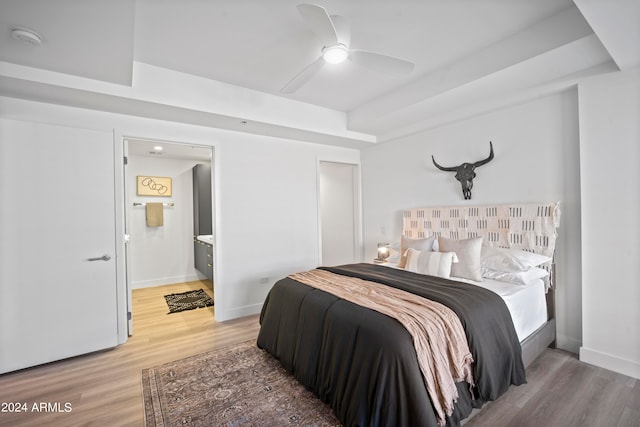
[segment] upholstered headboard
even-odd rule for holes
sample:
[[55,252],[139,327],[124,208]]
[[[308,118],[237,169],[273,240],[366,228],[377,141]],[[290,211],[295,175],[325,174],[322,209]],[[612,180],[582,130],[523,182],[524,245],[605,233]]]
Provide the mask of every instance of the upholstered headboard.
[[446,237],[454,239],[462,239],[482,236],[484,245],[508,248],[522,249],[553,257],[560,217],[560,211],[559,202],[551,203],[472,206],[432,207],[412,209],[405,211],[403,217],[403,236],[411,238],[424,238],[433,235]]

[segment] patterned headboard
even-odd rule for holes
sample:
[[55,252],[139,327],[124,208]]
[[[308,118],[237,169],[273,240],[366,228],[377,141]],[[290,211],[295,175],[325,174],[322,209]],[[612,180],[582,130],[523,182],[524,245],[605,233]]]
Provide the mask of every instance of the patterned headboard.
[[463,239],[475,237],[483,237],[483,245],[507,248],[522,249],[553,257],[560,218],[560,211],[559,202],[549,203],[501,205],[437,207],[410,209],[404,212],[403,219],[403,236],[411,238],[424,238],[433,235],[446,237],[454,239]]

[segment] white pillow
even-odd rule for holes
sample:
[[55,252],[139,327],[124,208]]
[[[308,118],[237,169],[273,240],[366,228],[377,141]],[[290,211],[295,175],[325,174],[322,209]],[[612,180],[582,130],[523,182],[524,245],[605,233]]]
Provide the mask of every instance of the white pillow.
[[459,261],[457,264],[452,265],[451,276],[465,278],[476,281],[482,281],[481,266],[482,237],[471,238],[458,240],[450,239],[441,236],[438,238],[439,250],[442,252],[455,252]]
[[407,249],[407,261],[405,267],[406,270],[422,274],[445,278],[449,278],[451,274],[452,263],[458,263],[458,260],[455,253],[450,252],[419,251],[412,248]]
[[549,276],[549,272],[543,268],[533,267],[524,271],[512,272],[493,270],[482,266],[482,276],[485,278],[521,285],[527,285],[539,279],[543,279]]
[[411,239],[403,236],[401,237],[400,260],[398,263],[398,268],[404,268],[406,263],[407,251],[410,247],[411,248],[421,251],[433,251],[433,244],[435,240],[435,236],[423,239]]
[[527,251],[515,249],[500,248],[485,246],[482,249],[481,265],[486,268],[499,271],[512,272],[525,271],[531,268],[536,267],[552,260],[550,257],[543,255]]

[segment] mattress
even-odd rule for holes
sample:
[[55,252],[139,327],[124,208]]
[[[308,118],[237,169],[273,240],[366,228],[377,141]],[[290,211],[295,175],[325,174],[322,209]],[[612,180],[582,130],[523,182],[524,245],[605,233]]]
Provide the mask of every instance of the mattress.
[[452,280],[457,280],[485,288],[492,291],[500,296],[504,300],[511,315],[519,341],[521,342],[543,325],[547,320],[547,309],[545,293],[545,285],[543,280],[539,279],[528,285],[517,285],[490,279],[484,279],[480,282],[464,279],[451,277]]

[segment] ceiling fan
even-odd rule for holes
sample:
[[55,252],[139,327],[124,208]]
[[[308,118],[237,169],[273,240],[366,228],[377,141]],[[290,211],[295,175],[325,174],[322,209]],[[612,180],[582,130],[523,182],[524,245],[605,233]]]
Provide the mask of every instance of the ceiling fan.
[[327,63],[336,64],[348,59],[355,63],[380,72],[390,74],[406,74],[412,71],[414,64],[403,59],[363,50],[349,48],[350,38],[350,25],[339,15],[329,15],[323,7],[311,4],[300,4],[296,7],[302,17],[321,40],[324,46],[321,51],[321,55],[313,62],[306,67],[281,88],[280,93],[293,93],[305,84]]

